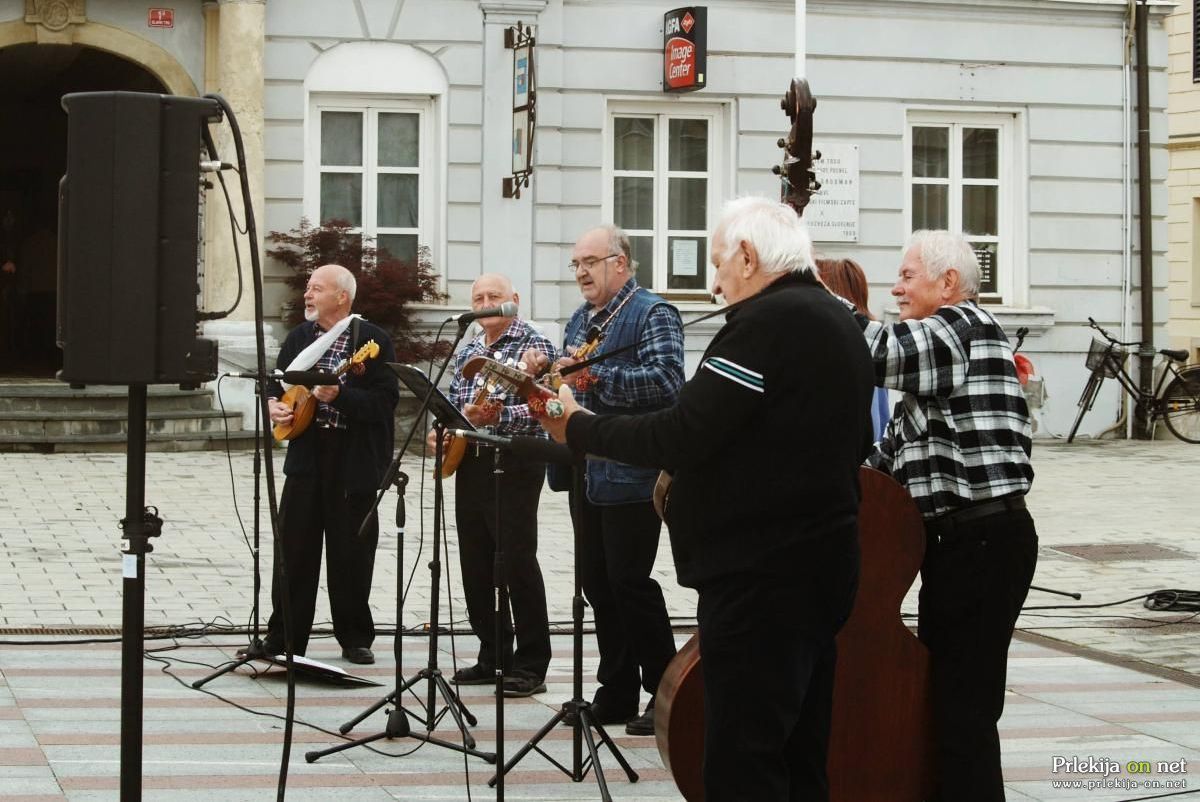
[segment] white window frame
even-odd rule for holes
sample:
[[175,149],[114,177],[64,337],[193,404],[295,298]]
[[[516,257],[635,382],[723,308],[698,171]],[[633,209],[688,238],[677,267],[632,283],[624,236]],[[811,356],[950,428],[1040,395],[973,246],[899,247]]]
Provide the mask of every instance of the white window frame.
[[962,128],[998,128],[998,160],[997,235],[993,237],[972,235],[971,240],[998,243],[996,292],[981,295],[982,302],[1010,308],[1026,308],[1029,304],[1027,227],[1017,222],[1027,220],[1028,172],[1025,143],[1025,121],[1022,112],[1002,109],[968,109],[908,108],[903,139],[904,163],[904,232],[913,231],[912,187],[914,182],[912,153],[913,127],[950,127],[950,132],[949,211],[948,226],[951,231],[962,232],[962,186],[974,184],[992,185],[992,180],[962,178]]
[[[602,172],[602,213],[605,220],[614,220],[614,179],[621,175],[642,175],[643,171],[616,171],[614,167],[614,117],[655,118],[655,158],[653,199],[655,230],[626,230],[630,236],[654,236],[653,291],[664,296],[690,300],[709,300],[712,281],[712,270],[709,259],[710,233],[731,183],[730,172],[733,159],[728,150],[731,139],[728,129],[732,116],[727,103],[678,101],[661,103],[610,98],[604,124]],[[698,267],[705,277],[704,289],[667,289],[668,247],[668,180],[675,177],[707,177],[705,231],[671,230],[671,235],[704,237],[707,248],[697,255]],[[707,173],[668,170],[669,123],[670,119],[703,119],[707,121],[709,134]]]
[[[381,234],[416,234],[418,246],[429,246],[436,258],[440,252],[437,172],[435,166],[440,163],[438,153],[440,142],[436,127],[437,115],[429,97],[378,97],[365,95],[313,93],[309,99],[309,129],[305,158],[304,216],[314,225],[320,225],[320,183],[323,172],[363,174],[362,224],[357,230],[375,240]],[[364,114],[363,166],[338,166],[326,170],[321,163],[322,112],[350,112]],[[417,168],[380,166],[378,162],[378,116],[380,112],[416,113],[419,117],[419,151]],[[377,175],[402,173],[418,174],[418,224],[416,228],[378,227],[377,222]],[[439,273],[445,273],[444,265],[438,262],[434,265]]]

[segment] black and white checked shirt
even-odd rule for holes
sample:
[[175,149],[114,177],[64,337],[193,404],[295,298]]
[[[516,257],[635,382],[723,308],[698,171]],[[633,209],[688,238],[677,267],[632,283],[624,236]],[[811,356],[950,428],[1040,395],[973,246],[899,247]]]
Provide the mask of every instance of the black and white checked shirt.
[[967,504],[1029,491],[1032,480],[1030,415],[1018,380],[1009,341],[995,317],[969,300],[953,306],[944,306],[925,319],[886,324],[855,315],[866,336],[879,384],[904,393],[869,464],[888,472],[909,491],[926,519]]

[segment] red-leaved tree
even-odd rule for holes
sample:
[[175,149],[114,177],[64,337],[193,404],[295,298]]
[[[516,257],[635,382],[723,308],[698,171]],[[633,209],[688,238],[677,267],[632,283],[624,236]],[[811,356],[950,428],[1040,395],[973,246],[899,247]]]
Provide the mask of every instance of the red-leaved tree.
[[433,342],[417,334],[415,314],[411,304],[443,301],[446,296],[438,290],[437,276],[433,271],[428,246],[419,246],[416,264],[402,261],[375,247],[371,238],[357,231],[346,221],[334,219],[316,227],[303,218],[298,227],[287,232],[271,232],[266,239],[275,246],[266,252],[293,271],[285,281],[295,292],[291,311],[284,322],[291,327],[303,321],[303,293],[312,271],[325,264],[337,264],[347,268],[356,276],[357,288],[353,309],[365,318],[389,331],[393,339],[397,360],[413,363],[444,355],[450,344]]

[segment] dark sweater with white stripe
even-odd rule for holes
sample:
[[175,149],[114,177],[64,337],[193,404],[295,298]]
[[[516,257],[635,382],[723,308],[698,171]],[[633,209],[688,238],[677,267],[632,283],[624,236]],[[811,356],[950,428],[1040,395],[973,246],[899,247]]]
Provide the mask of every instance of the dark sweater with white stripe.
[[572,448],[634,464],[665,468],[674,474],[667,519],[680,584],[693,587],[729,574],[792,575],[797,560],[805,559],[805,543],[817,537],[855,537],[857,532],[858,467],[871,448],[870,408],[875,378],[860,329],[839,303],[808,275],[786,275],[731,312],[705,353],[695,376],[682,387],[676,405],[658,412],[637,416],[575,414],[568,423],[568,439]]

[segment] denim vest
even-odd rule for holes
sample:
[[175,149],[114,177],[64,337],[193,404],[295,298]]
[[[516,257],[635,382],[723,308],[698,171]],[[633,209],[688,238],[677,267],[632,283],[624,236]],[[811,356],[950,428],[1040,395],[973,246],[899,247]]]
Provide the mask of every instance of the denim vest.
[[[646,501],[651,498],[659,470],[655,468],[643,468],[605,460],[588,460],[586,464],[585,485],[587,499],[595,505],[610,505]],[[653,308],[668,303],[659,296],[643,288],[637,290],[607,327],[603,343],[595,355],[599,355],[637,341]],[[654,411],[670,405],[657,404],[633,407],[625,406],[615,407],[604,404],[594,392],[580,395],[580,404],[596,414],[638,414]],[[582,341],[581,335],[588,323],[589,304],[583,304],[571,317],[565,329],[564,342],[569,345]],[[618,369],[624,365],[637,365],[639,349],[633,348],[607,360],[607,364]]]

